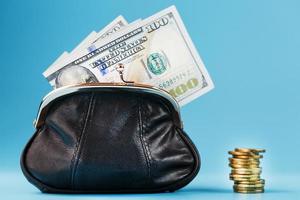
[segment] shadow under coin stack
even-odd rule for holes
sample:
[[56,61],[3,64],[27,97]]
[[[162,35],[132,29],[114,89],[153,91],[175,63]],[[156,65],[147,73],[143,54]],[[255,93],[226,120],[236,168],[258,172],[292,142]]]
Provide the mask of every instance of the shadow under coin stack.
[[261,179],[260,175],[263,169],[259,166],[260,164],[260,159],[264,157],[260,154],[265,152],[265,149],[237,148],[233,151],[227,152],[233,156],[228,160],[230,161],[229,165],[232,169],[230,175],[230,179],[234,181],[234,187],[233,185],[234,192],[243,193],[260,193],[264,192],[265,179]]

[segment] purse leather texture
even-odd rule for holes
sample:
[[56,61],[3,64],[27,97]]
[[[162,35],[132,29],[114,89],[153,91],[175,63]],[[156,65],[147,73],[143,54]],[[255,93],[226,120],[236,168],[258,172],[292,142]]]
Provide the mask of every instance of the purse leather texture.
[[43,192],[56,193],[144,193],[174,191],[188,184],[198,173],[200,166],[200,159],[197,149],[182,128],[179,114],[171,103],[159,95],[142,92],[117,90],[118,89],[102,89],[85,92],[77,92],[59,98],[52,102],[45,116],[45,121],[36,131],[26,146],[21,157],[21,167],[24,174],[29,181]]

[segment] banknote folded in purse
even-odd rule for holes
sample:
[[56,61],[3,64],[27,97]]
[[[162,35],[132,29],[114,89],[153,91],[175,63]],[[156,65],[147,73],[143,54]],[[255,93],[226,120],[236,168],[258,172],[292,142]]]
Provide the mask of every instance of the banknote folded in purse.
[[180,189],[192,181],[199,171],[200,161],[198,152],[191,140],[184,131],[177,102],[169,93],[151,86],[134,84],[84,84],[59,88],[49,93],[42,101],[35,124],[36,131],[26,146],[21,157],[21,167],[26,179],[43,192],[56,193],[143,193],[173,191]]

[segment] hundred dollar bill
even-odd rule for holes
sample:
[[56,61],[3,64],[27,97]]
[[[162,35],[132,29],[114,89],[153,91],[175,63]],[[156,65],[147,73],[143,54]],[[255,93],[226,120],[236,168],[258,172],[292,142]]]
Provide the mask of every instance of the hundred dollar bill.
[[125,79],[139,83],[144,83],[156,86],[167,91],[174,96],[181,106],[185,105],[196,98],[212,89],[214,85],[184,26],[184,25],[174,5],[150,17],[130,28],[119,32],[111,37],[93,44],[94,48],[92,52],[86,49],[79,52],[66,59],[63,65],[61,65],[59,70],[49,76],[49,81],[54,81],[56,89],[63,86],[85,82],[121,82],[119,75],[115,67],[121,62],[125,67]]
[[[94,31],[89,34],[86,38],[69,53],[65,51],[64,53],[60,55],[56,61],[51,65],[50,65],[46,71],[44,71],[43,75],[47,78],[49,75],[58,70],[58,69],[53,66],[59,66],[63,60],[64,60],[81,49],[82,48],[86,48],[90,46],[93,43],[99,40],[103,39],[127,26],[128,24],[124,17],[120,15],[109,24],[100,31],[98,33]],[[54,86],[54,82],[50,82],[51,85]]]
[[[48,75],[58,70],[57,67],[58,66],[60,65],[62,61],[69,57],[70,53],[66,51],[65,51],[48,67],[43,73],[44,77],[48,78],[47,77]],[[75,47],[75,49],[81,49],[79,48],[85,44],[83,43],[87,43],[86,42],[91,40],[91,38],[95,38],[95,37],[97,33],[97,32],[94,31],[92,32],[87,36],[86,37],[80,44]],[[56,68],[54,67],[55,65],[56,67]]]
[[[120,16],[117,18],[98,33],[94,32],[90,33],[85,39],[85,40],[78,45],[71,53],[64,52],[47,70],[43,74],[49,81],[50,85],[55,88],[55,84],[54,80],[49,79],[49,74],[51,74],[57,71],[63,66],[65,65],[64,61],[69,59],[68,58],[77,53],[85,49],[89,52],[93,51],[95,47],[93,44],[98,41],[102,40],[119,31],[122,29],[129,28],[136,25],[137,23],[141,21],[141,19],[138,19],[128,25],[127,21],[122,17]],[[125,25],[119,26],[122,24],[127,24]]]
[[70,54],[73,54],[82,49],[88,48],[89,46],[99,40],[101,40],[119,31],[128,25],[128,23],[123,16],[122,17],[121,15],[116,18],[110,23],[105,27],[97,33],[89,38],[81,42],[81,44],[76,47],[76,48],[72,50]]
[[[94,45],[97,41],[102,40],[109,37],[115,33],[119,31],[124,29],[128,29],[134,26],[141,21],[141,19],[137,19],[129,24],[126,24],[126,26],[121,26],[113,28],[110,28],[110,29],[106,31],[105,29],[98,33],[97,34],[93,40],[93,42],[89,43],[83,47],[81,48],[83,51],[84,48],[89,52],[93,51],[95,47]],[[78,49],[78,51],[73,51],[70,53],[75,54],[77,53],[80,49]]]

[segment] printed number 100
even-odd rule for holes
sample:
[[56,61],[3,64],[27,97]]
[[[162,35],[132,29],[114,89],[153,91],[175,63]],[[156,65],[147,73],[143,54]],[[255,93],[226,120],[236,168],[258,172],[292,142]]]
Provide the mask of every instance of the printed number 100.
[[175,96],[175,98],[180,96],[186,92],[190,89],[192,89],[198,86],[199,85],[199,81],[195,78],[191,78],[193,79],[189,79],[184,85],[184,83],[179,85],[176,87],[170,90],[169,92],[174,98]]

